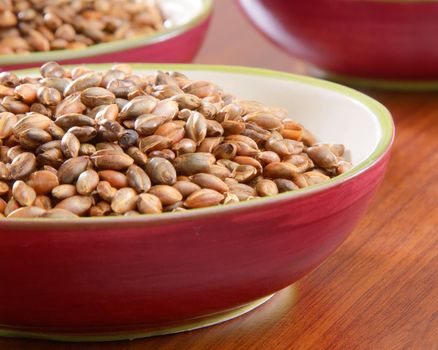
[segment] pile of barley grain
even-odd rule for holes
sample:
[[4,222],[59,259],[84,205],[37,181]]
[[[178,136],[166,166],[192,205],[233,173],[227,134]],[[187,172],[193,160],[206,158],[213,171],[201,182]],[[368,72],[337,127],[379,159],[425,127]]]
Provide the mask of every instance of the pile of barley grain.
[[44,51],[66,49],[77,49],[100,43],[123,39],[155,32],[163,28],[164,21],[159,9],[153,0],[12,0],[0,0],[0,54],[20,54],[35,51]]
[[149,214],[184,210],[238,202],[294,190],[320,183],[349,169],[351,164],[343,158],[344,146],[336,144],[316,144],[313,136],[299,124],[287,117],[287,112],[280,108],[267,107],[258,102],[238,99],[211,82],[191,80],[181,73],[160,71],[152,76],[136,75],[128,65],[117,65],[105,72],[95,72],[83,67],[67,70],[52,61],[41,67],[41,77],[18,77],[12,73],[0,73],[0,217],[64,217]]

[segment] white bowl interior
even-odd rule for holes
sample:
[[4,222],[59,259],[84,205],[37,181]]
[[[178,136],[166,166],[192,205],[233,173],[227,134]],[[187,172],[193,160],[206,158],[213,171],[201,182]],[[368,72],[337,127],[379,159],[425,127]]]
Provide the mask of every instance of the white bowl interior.
[[[289,117],[301,123],[315,135],[319,142],[334,143],[340,143],[345,145],[347,151],[346,158],[356,165],[368,158],[375,149],[382,135],[382,131],[377,116],[365,105],[350,97],[338,92],[302,82],[267,76],[211,71],[187,70],[183,71],[191,79],[207,80],[218,84],[227,92],[233,94],[239,98],[259,101],[267,105],[286,108],[289,112]],[[138,71],[148,73],[153,71]]]
[[165,23],[165,27],[169,28],[177,26],[182,25],[189,22],[200,13],[203,7],[203,0],[155,0],[161,10],[163,14],[166,19]]

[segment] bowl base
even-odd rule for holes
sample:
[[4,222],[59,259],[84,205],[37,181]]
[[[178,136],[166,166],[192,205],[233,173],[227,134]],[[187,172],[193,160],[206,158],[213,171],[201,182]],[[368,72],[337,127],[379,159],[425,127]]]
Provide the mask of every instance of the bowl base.
[[395,91],[438,91],[438,79],[432,80],[404,80],[369,78],[360,77],[340,74],[328,71],[310,65],[305,68],[306,73],[315,77],[332,81],[346,85],[352,86],[357,88],[370,89],[388,90]]
[[136,330],[120,332],[114,332],[98,334],[64,334],[56,332],[43,332],[28,330],[23,330],[11,328],[0,324],[0,337],[19,338],[26,338],[47,340],[67,342],[101,342],[108,341],[131,340],[142,338],[171,334],[189,331],[214,325],[233,319],[251,311],[268,301],[274,294],[268,296],[230,310],[225,311],[210,315],[204,317],[195,321],[189,321],[188,323],[169,328],[149,330]]

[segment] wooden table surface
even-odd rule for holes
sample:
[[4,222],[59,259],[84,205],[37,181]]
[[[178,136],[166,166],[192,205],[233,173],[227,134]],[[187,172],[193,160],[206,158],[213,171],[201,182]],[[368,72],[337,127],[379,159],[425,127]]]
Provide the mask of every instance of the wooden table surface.
[[[393,153],[385,181],[372,202],[366,215],[345,243],[320,266],[293,286],[278,293],[267,303],[255,311],[233,320],[213,327],[180,334],[133,341],[93,344],[72,344],[30,340],[0,339],[0,349],[45,349],[111,349],[115,350],[164,349],[319,349],[392,350],[431,350],[438,348],[438,93],[406,93],[365,91],[387,106],[393,114],[397,130]],[[303,72],[303,65],[274,47],[248,24],[231,0],[216,1],[215,15],[204,46],[195,62],[201,63],[257,66],[293,72]]]

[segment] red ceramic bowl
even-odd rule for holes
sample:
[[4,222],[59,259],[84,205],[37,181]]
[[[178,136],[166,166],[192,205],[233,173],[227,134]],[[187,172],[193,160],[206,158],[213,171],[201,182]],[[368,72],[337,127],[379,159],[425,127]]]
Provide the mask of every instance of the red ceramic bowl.
[[0,55],[0,71],[40,66],[46,61],[56,61],[63,64],[95,63],[132,62],[173,62],[190,63],[198,51],[204,39],[210,21],[213,5],[211,0],[157,0],[158,3],[166,17],[172,23],[169,28],[151,35],[146,35],[124,40],[110,42],[90,46],[84,49],[72,50],[60,50],[45,52],[36,52],[28,54],[10,55]]
[[304,124],[325,142],[340,142],[346,145],[354,166],[352,170],[322,185],[238,204],[193,210],[185,212],[135,217],[85,218],[72,220],[34,219],[0,220],[0,334],[6,336],[25,336],[64,340],[105,340],[131,338],[173,332],[200,327],[233,317],[258,305],[272,294],[293,283],[318,265],[343,242],[363,214],[369,201],[383,177],[388,160],[394,132],[391,116],[381,104],[356,91],[330,82],[278,72],[250,68],[184,65],[135,65],[136,71],[178,70],[195,79],[206,79],[216,82],[237,96],[287,108],[291,116]]
[[370,79],[388,86],[403,82],[415,83],[420,87],[438,87],[438,47],[436,40],[438,33],[438,2],[417,0],[369,0],[347,1],[320,0],[310,1],[256,0],[240,0],[241,7],[255,25],[259,29],[273,41],[292,54],[333,75],[365,82]]

